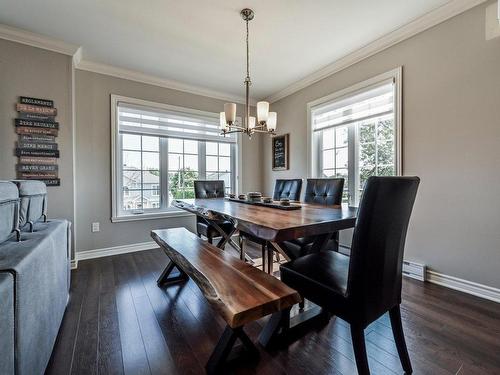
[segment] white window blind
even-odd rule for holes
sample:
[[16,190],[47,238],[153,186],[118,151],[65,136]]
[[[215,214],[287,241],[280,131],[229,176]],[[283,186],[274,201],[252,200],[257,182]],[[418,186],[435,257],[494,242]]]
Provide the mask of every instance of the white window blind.
[[363,193],[365,183],[370,176],[390,176],[400,174],[401,116],[400,100],[401,86],[401,69],[398,68],[319,99],[308,104],[311,147],[310,161],[311,175],[315,177],[337,177],[345,179],[343,201],[352,205],[358,205]]
[[334,127],[346,125],[357,122],[369,120],[374,118],[393,113],[394,109],[394,81],[392,80],[381,83],[374,87],[354,95],[349,95],[349,97],[337,99],[311,108],[312,120],[312,128],[314,132],[323,130]]
[[230,134],[226,136],[220,135],[219,120],[218,114],[214,114],[203,112],[196,113],[192,110],[184,112],[181,108],[163,109],[155,108],[118,101],[117,111],[119,128],[120,133],[136,134],[175,138],[211,141],[233,143],[237,143],[236,134]]

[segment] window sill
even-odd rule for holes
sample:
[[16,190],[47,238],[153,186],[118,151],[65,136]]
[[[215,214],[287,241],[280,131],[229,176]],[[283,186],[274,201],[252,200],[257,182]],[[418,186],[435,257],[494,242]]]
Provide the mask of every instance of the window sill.
[[172,211],[167,211],[151,213],[135,214],[131,215],[113,216],[110,221],[114,223],[122,222],[139,221],[146,220],[163,219],[168,218],[183,217],[187,217],[191,216],[194,217],[195,215],[186,211],[182,210],[170,210]]

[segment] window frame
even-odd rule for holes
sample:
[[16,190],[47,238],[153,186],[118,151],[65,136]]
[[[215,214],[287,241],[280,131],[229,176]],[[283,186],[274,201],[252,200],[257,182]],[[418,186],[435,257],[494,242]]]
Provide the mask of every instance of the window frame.
[[[118,112],[118,103],[123,102],[153,108],[173,110],[181,111],[187,114],[214,116],[218,116],[218,113],[207,112],[194,109],[181,107],[111,94],[111,158],[111,186],[112,210],[111,221],[116,222],[146,220],[172,217],[193,216],[193,214],[187,212],[167,205],[169,193],[168,186],[168,139],[173,137],[160,137],[159,154],[160,152],[160,179],[159,183],[160,197],[160,208],[143,209],[141,213],[127,212],[121,208],[122,200],[121,194],[122,186],[122,138],[119,133]],[[241,137],[238,136],[235,143],[230,143],[231,147],[231,168],[233,189],[236,192],[239,186],[239,171],[241,171]],[[203,148],[199,146],[205,142],[217,142],[213,140],[199,140],[198,156],[199,170],[202,163],[205,164],[205,157],[200,153]],[[143,134],[146,136],[153,136],[148,134]],[[167,185],[167,189],[162,187]],[[197,173],[201,173],[200,169]]]
[[[320,171],[322,166],[322,150],[321,137],[315,137],[313,127],[313,109],[318,106],[322,105],[358,94],[392,79],[394,83],[394,94],[395,150],[396,175],[403,175],[402,124],[402,65],[394,69],[335,92],[331,94],[307,103],[307,176],[311,178],[318,177]],[[358,174],[359,170],[358,161],[356,157],[357,147],[351,147],[348,152],[348,158],[355,161],[348,164],[348,176],[353,176]],[[355,183],[350,183],[348,187],[349,195],[349,205],[354,206],[358,196],[357,192],[358,188]],[[350,127],[348,139],[359,139],[355,129]]]

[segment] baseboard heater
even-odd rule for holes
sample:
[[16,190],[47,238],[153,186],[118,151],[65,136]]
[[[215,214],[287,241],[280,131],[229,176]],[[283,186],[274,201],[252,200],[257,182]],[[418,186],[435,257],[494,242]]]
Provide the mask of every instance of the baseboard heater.
[[425,281],[426,277],[426,266],[424,265],[408,261],[403,261],[403,275],[408,277],[422,281]]

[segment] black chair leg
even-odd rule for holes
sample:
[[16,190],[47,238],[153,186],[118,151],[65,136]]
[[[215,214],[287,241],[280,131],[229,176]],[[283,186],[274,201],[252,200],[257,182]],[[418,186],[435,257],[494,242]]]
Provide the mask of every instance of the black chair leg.
[[364,329],[351,325],[351,334],[356,363],[357,369],[359,375],[368,375],[370,374],[367,355],[365,341],[364,333]]
[[274,263],[273,258],[274,253],[273,250],[272,245],[268,244],[267,247],[267,266],[268,270],[267,273],[272,275],[273,273],[273,267]]
[[266,251],[266,244],[262,244],[261,246],[262,256],[262,269],[265,273],[266,271],[266,267],[267,261],[266,256],[267,258]]
[[213,244],[213,240],[212,237],[207,237],[208,242],[209,244]]
[[402,366],[406,374],[412,374],[412,368],[406,344],[401,319],[400,307],[399,305],[392,308],[389,312],[390,320],[394,338]]

